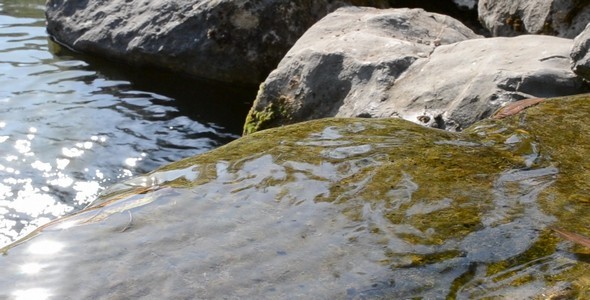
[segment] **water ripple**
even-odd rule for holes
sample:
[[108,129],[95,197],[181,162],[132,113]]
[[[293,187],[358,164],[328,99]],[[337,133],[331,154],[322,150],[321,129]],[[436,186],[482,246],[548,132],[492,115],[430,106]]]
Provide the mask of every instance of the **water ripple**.
[[[226,104],[211,108],[200,107],[198,103],[223,101],[228,99],[217,99],[219,92],[204,91],[194,84],[187,85],[175,78],[173,82],[163,74],[150,79],[153,73],[123,73],[103,62],[92,61],[64,50],[49,41],[45,31],[44,0],[0,0],[0,246],[56,217],[86,206],[106,187],[120,180],[149,171],[163,164],[212,149],[237,138],[239,131],[210,119],[213,114],[234,108]],[[247,98],[242,91],[227,89],[220,95],[227,98]],[[245,106],[241,102],[239,109],[245,111]]]

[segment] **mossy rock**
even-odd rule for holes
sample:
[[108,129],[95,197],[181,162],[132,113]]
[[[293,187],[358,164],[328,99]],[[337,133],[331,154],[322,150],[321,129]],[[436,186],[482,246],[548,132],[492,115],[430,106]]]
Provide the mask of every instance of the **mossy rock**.
[[[590,206],[588,198],[590,139],[588,96],[551,99],[506,119],[481,121],[460,134],[422,127],[400,119],[323,119],[257,132],[210,152],[174,163],[150,174],[114,187],[89,209],[49,224],[20,242],[3,249],[0,267],[9,275],[0,279],[0,299],[34,288],[58,297],[95,298],[123,297],[182,298],[316,298],[337,299],[468,298],[590,298],[590,250],[558,238],[550,228],[556,226],[590,236]],[[32,275],[19,271],[24,263],[39,263],[45,275]],[[50,254],[36,250],[38,245],[53,246],[56,251]]]

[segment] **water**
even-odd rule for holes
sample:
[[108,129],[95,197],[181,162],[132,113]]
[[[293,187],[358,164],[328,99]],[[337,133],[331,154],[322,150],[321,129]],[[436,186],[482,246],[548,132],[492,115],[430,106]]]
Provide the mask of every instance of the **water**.
[[156,70],[138,70],[72,53],[49,41],[45,29],[44,0],[0,0],[0,247],[54,218],[81,208],[91,202],[101,190],[118,181],[152,170],[158,166],[207,151],[239,137],[243,120],[249,106],[247,102],[254,97],[252,89],[224,87],[201,83]]

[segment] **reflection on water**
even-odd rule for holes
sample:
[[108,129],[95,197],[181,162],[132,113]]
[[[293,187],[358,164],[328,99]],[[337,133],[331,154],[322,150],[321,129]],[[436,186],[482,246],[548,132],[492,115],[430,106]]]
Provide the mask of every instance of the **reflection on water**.
[[32,289],[22,290],[18,290],[13,293],[13,297],[14,296],[16,300],[21,300],[34,299],[39,300],[48,299],[51,295],[48,291],[47,289],[38,288],[34,288]]
[[124,70],[119,66],[73,54],[48,41],[45,30],[44,0],[0,0],[0,246],[60,215],[87,205],[105,187],[125,178],[149,171],[160,165],[203,152],[237,138],[247,107],[246,101],[253,97],[249,89],[221,88],[185,80],[158,71]]

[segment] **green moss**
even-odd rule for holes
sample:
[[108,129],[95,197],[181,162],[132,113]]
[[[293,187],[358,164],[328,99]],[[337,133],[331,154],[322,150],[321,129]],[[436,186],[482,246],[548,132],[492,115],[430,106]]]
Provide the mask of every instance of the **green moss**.
[[288,124],[290,123],[292,113],[288,106],[294,101],[283,95],[280,96],[272,101],[263,101],[269,103],[265,106],[260,107],[259,103],[262,102],[265,86],[263,82],[260,87],[255,101],[246,118],[243,131],[243,135],[247,135],[259,131],[270,128]]
[[272,123],[273,119],[276,117],[275,112],[274,105],[271,103],[262,110],[258,111],[253,107],[249,112],[246,119],[244,127],[243,135],[247,135],[261,130],[269,127],[268,124]]
[[[455,277],[449,280],[449,298],[470,289],[473,293],[484,292],[477,288],[484,285],[493,291],[533,285],[542,281],[549,288],[564,282],[571,282],[571,294],[585,296],[590,292],[590,268],[586,262],[590,251],[579,246],[568,248],[547,227],[553,225],[590,236],[590,182],[590,134],[588,96],[577,96],[546,101],[519,114],[500,120],[486,120],[476,124],[462,133],[452,133],[424,127],[399,119],[324,119],[258,131],[279,116],[288,116],[288,105],[269,106],[257,113],[250,113],[251,134],[210,152],[174,163],[157,171],[191,169],[197,176],[194,180],[178,179],[162,184],[178,188],[191,188],[198,194],[200,185],[219,184],[219,197],[230,197],[222,193],[247,195],[242,198],[257,202],[267,190],[273,204],[288,206],[297,214],[297,203],[305,202],[321,202],[323,208],[330,207],[330,214],[318,223],[344,219],[348,227],[336,233],[350,243],[366,243],[377,263],[393,272],[401,268],[436,269],[442,266]],[[535,232],[535,241],[509,240],[527,248],[517,253],[509,252],[520,248],[505,244],[506,248],[488,249],[502,253],[497,260],[489,258],[469,260],[469,251],[488,251],[477,245],[469,247],[468,243],[486,243],[491,241],[467,239],[484,230],[496,232],[481,236],[493,238],[498,234],[505,234],[498,226],[516,224],[513,230],[529,230],[522,236],[529,237]],[[520,173],[548,167],[556,168],[559,173],[540,176],[518,177]],[[539,215],[547,215],[543,220],[528,215],[532,206]],[[315,184],[318,191],[306,194],[306,188]],[[281,176],[273,176],[269,169],[280,170]],[[508,174],[516,178],[501,181]],[[224,175],[221,180],[218,172],[222,169]],[[344,248],[349,245],[335,245]]]

